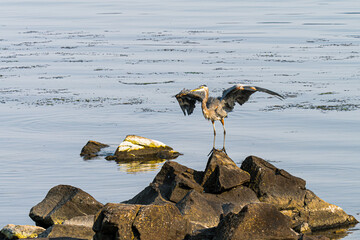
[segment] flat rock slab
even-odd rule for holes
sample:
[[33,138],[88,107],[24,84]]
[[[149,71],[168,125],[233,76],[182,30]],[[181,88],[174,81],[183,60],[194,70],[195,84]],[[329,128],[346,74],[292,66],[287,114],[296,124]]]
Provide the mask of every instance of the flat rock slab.
[[29,215],[36,223],[38,226],[42,226],[46,228],[51,226],[54,224],[60,224],[67,220],[77,216],[95,215],[103,206],[103,205],[87,193],[80,189],[72,186],[66,185],[58,185],[49,190],[45,198],[39,203],[35,206],[31,208]]
[[87,240],[92,240],[95,233],[92,229],[92,227],[89,227],[77,225],[59,224],[55,224],[47,229],[47,230],[39,235],[39,237],[52,238],[64,237],[68,237]]
[[159,141],[139,136],[133,135],[128,135],[124,140],[118,147],[115,152],[113,156],[109,156],[105,159],[110,160],[115,160],[120,162],[124,161],[143,160],[166,159],[173,159],[181,155],[179,152],[175,151],[169,146]]

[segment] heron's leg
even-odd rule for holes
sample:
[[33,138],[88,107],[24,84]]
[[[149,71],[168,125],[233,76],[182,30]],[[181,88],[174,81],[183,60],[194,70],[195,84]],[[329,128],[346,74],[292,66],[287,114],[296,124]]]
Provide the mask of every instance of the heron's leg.
[[224,133],[223,144],[223,149],[222,150],[226,153],[225,147],[225,143],[226,131],[224,124],[224,119],[219,120],[221,121],[223,128]]
[[214,133],[213,147],[213,149],[215,149],[215,145],[216,133],[215,124],[213,120],[212,122]]
[[213,120],[212,122],[214,133],[213,147],[209,154],[208,155],[208,156],[212,154],[215,149],[215,143],[216,135],[215,124]]

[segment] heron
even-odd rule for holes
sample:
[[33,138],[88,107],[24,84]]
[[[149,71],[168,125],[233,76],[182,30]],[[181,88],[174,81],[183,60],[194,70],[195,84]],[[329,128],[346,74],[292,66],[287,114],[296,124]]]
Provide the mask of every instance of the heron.
[[210,153],[215,150],[215,140],[216,136],[215,121],[220,121],[222,125],[224,134],[222,151],[226,153],[225,146],[225,141],[226,131],[224,122],[224,118],[226,118],[229,112],[233,110],[236,103],[242,105],[247,102],[252,94],[256,92],[263,92],[274,96],[282,100],[284,97],[276,92],[263,88],[254,86],[250,86],[239,84],[237,84],[223,91],[222,96],[218,97],[209,97],[209,90],[206,85],[202,85],[195,89],[191,90],[185,88],[176,95],[175,96],[185,116],[192,114],[197,102],[201,103],[202,112],[205,119],[210,120],[213,126],[214,136],[213,148]]

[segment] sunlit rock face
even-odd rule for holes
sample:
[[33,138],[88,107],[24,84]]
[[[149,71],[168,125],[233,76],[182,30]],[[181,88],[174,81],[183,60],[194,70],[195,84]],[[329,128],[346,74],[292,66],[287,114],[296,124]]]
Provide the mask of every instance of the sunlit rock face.
[[159,141],[139,136],[133,135],[128,135],[121,144],[117,148],[114,155],[106,159],[112,159],[117,161],[136,160],[144,160],[165,159],[173,159],[180,155],[180,153],[173,150],[173,148]]

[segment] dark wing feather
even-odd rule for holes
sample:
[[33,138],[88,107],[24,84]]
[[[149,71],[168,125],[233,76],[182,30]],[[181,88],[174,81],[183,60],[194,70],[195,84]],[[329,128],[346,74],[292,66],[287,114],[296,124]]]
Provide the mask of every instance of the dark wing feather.
[[267,89],[258,87],[246,86],[239,84],[238,84],[225,90],[224,91],[222,96],[221,99],[224,105],[223,108],[228,112],[232,111],[236,103],[236,102],[240,104],[241,105],[248,101],[251,95],[256,92],[258,91],[267,93],[275,96],[281,98],[279,99],[283,99],[285,98],[281,95],[277,93]]
[[192,114],[195,107],[196,101],[202,102],[203,98],[205,97],[203,93],[201,92],[195,92],[187,89],[183,89],[182,91],[175,96],[185,116],[187,112],[188,115]]

